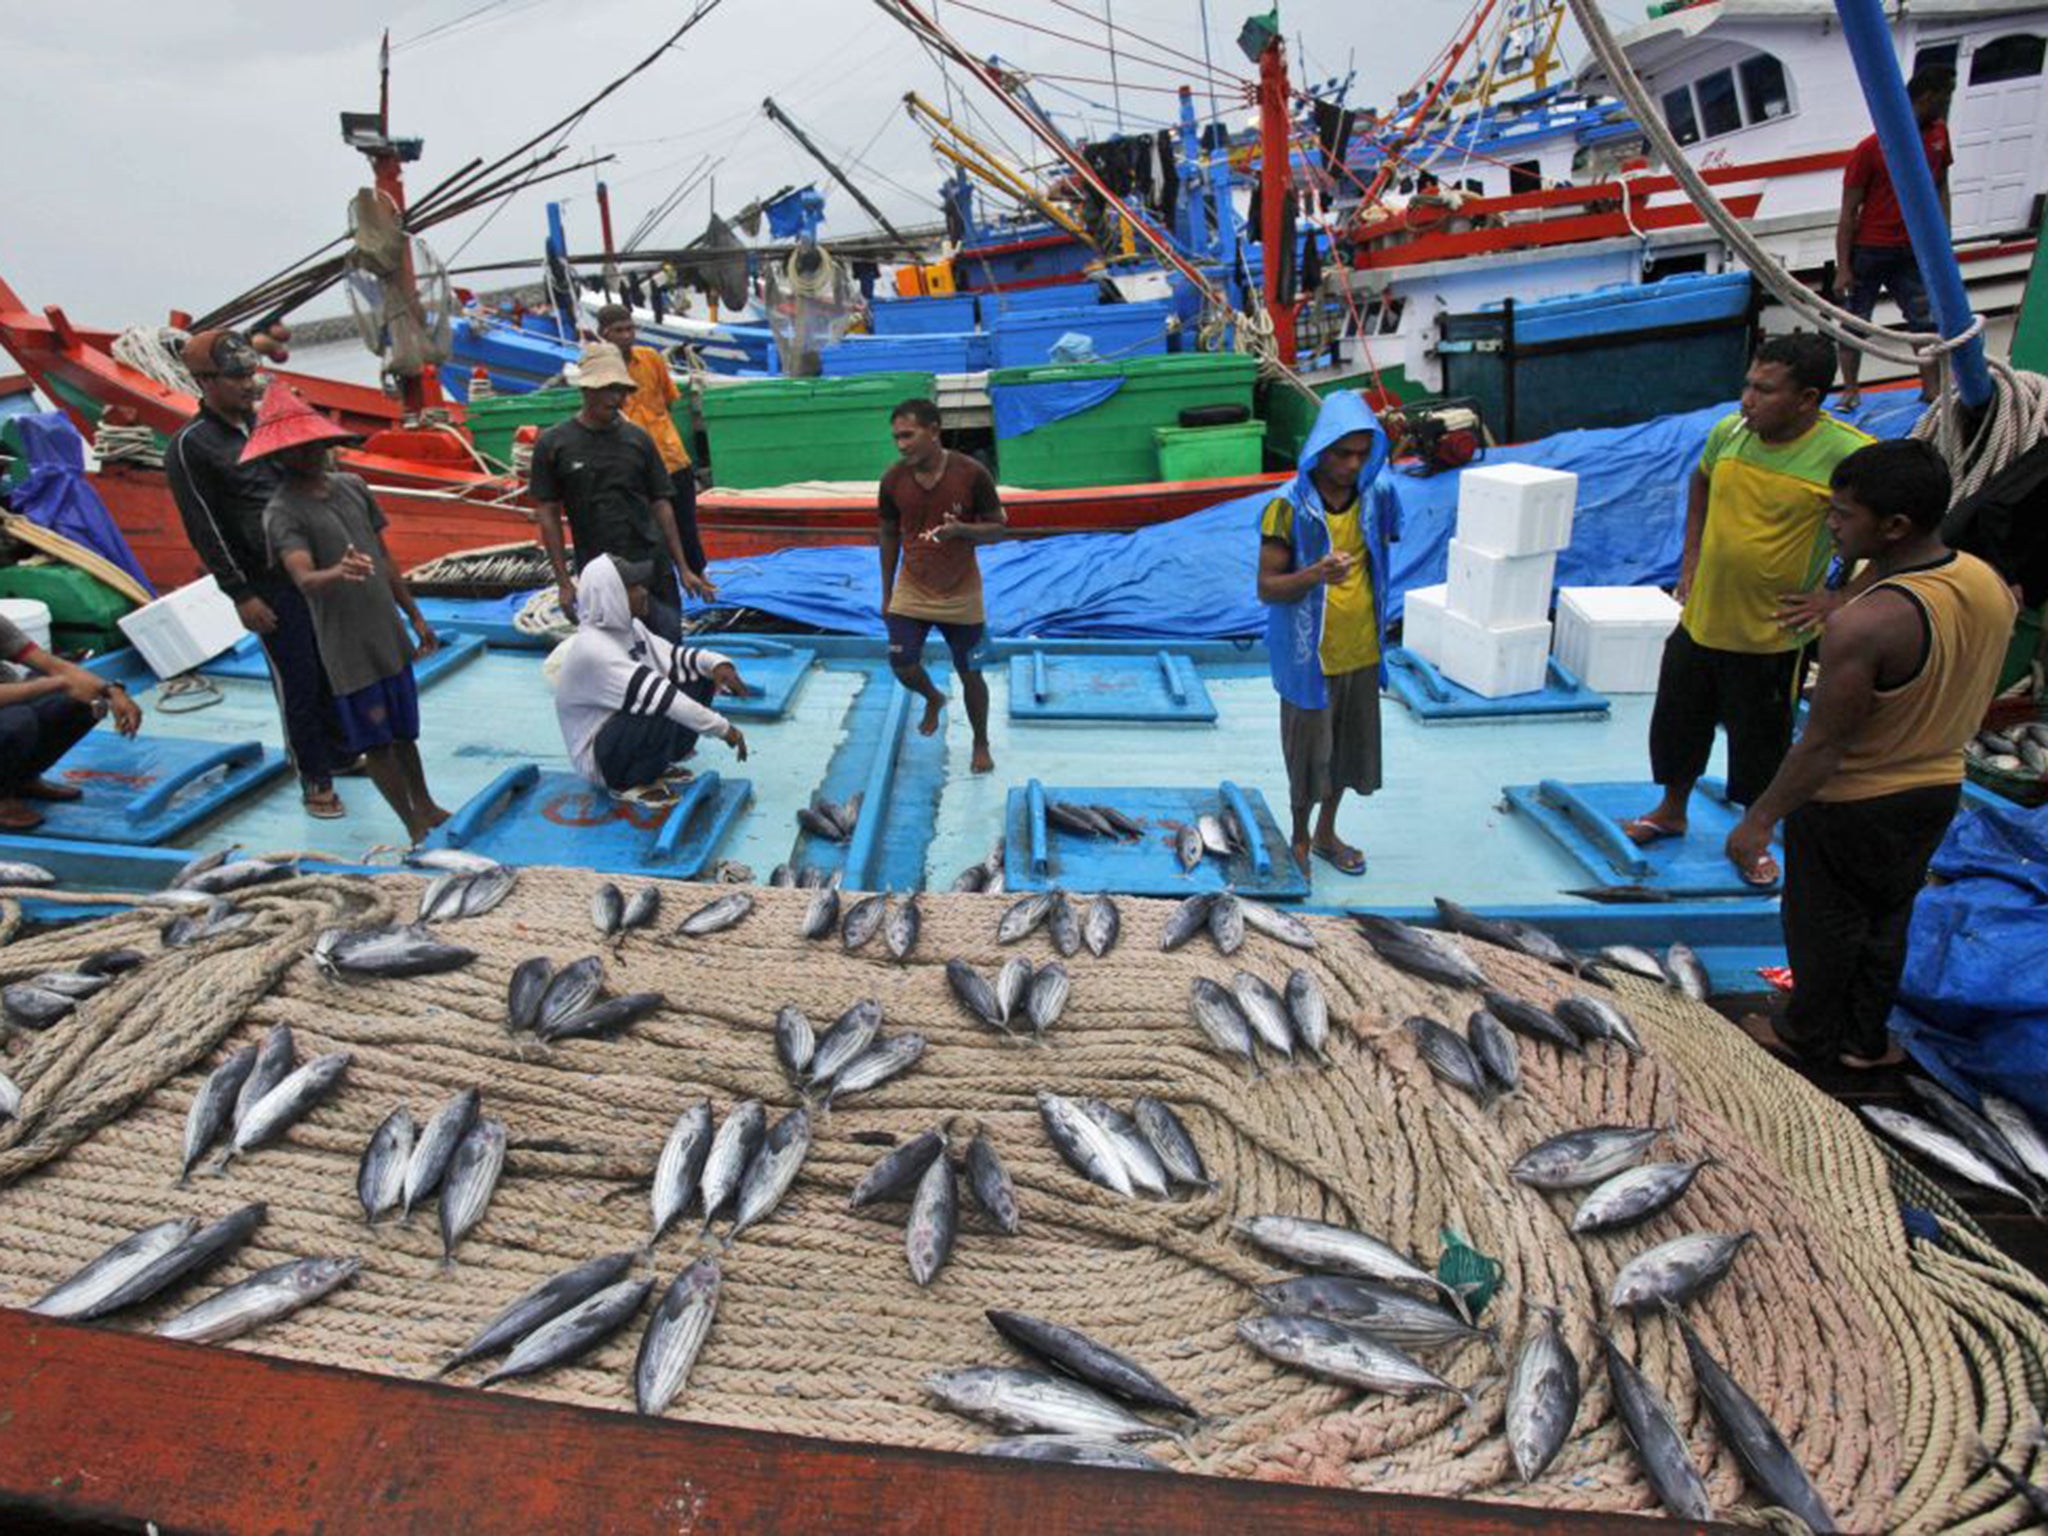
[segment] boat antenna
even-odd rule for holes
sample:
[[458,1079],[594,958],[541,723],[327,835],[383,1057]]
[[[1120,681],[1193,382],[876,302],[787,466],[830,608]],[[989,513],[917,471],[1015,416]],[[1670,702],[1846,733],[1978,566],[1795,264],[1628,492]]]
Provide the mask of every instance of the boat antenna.
[[1113,110],[1119,137],[1124,133],[1124,122],[1121,98],[1118,57],[1112,0],[1103,0],[1109,68],[1111,77]]
[[771,96],[762,103],[764,114],[785,132],[829,173],[832,177],[905,253],[915,258],[918,250],[887,219],[876,206],[775,102]]

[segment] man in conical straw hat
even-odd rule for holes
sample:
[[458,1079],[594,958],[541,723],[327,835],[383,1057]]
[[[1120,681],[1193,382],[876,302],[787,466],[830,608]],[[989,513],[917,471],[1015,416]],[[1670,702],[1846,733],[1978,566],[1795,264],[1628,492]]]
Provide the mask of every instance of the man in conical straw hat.
[[[280,383],[267,392],[242,457],[245,462],[274,461],[282,477],[265,511],[263,525],[270,556],[288,575],[309,606],[343,737],[350,751],[363,753],[369,774],[415,844],[448,816],[429,793],[418,751],[418,695],[411,662],[437,651],[439,642],[392,561],[380,533],[386,520],[362,478],[329,467],[333,445],[355,438]],[[408,638],[403,620],[409,620],[418,644]]]

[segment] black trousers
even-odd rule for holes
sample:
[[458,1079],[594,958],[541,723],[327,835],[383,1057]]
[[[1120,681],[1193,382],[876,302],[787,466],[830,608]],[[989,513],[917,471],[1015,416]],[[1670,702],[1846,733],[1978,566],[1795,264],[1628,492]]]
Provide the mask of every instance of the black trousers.
[[702,575],[708,563],[701,539],[697,518],[697,486],[693,465],[686,465],[671,472],[671,502],[686,565],[693,574]]
[[1726,651],[1699,645],[1682,627],[1673,630],[1663,653],[1649,739],[1653,779],[1662,787],[1695,781],[1706,772],[1717,727],[1725,727],[1728,737],[1727,798],[1742,806],[1753,803],[1768,785],[1791,746],[1795,687],[1804,651],[1757,654]]
[[53,692],[23,703],[0,708],[0,798],[15,798],[65,754],[94,726],[95,716],[91,707],[62,692]]
[[254,593],[270,607],[276,618],[276,628],[259,639],[269,660],[274,694],[278,703],[288,753],[301,782],[310,787],[328,788],[336,764],[344,759],[331,689],[321,657],[309,606],[289,578],[257,585]]
[[1886,1025],[1905,962],[1910,915],[1931,860],[1960,804],[1959,785],[1915,789],[1865,800],[1807,803],[1787,817],[1782,827],[1786,859],[1780,918],[1795,986],[1778,1034],[1800,1055],[1828,1061],[1843,1053],[1874,1059],[1887,1048]]
[[[614,715],[600,730],[593,748],[596,764],[609,790],[622,791],[653,783],[677,761],[691,753],[699,734],[664,716],[647,716],[622,713]],[[700,679],[684,685],[683,692],[701,704],[709,704],[716,687],[710,679]]]

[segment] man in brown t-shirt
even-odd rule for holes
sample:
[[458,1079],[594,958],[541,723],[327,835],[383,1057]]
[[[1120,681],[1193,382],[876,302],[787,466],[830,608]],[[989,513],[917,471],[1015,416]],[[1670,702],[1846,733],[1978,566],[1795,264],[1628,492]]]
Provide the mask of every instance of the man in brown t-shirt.
[[973,737],[972,772],[988,773],[994,766],[988,738],[989,693],[972,656],[984,633],[983,589],[974,546],[1004,536],[1007,521],[992,479],[978,462],[942,446],[938,408],[929,400],[910,399],[895,407],[890,425],[901,459],[884,474],[879,492],[882,613],[888,633],[890,664],[899,682],[926,702],[920,733],[935,734],[946,700],[921,663],[923,648],[932,625],[938,625],[958,673]]

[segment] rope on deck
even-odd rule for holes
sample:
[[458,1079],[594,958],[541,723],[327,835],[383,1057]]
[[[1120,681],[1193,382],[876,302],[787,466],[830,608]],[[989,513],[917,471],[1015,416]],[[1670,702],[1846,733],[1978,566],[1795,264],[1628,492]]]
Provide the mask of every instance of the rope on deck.
[[[1124,942],[1105,959],[1075,956],[1069,1009],[1042,1049],[997,1039],[961,1012],[942,974],[955,955],[992,975],[1010,953],[993,939],[1007,897],[923,895],[923,939],[907,965],[795,936],[809,892],[764,888],[739,927],[701,940],[670,936],[679,918],[730,887],[667,885],[657,929],[602,947],[587,918],[595,874],[528,869],[501,908],[438,931],[480,952],[467,969],[423,980],[351,984],[323,977],[307,957],[321,927],[410,916],[419,886],[413,878],[306,877],[249,895],[254,927],[150,961],[42,1035],[17,1035],[4,1068],[26,1092],[22,1119],[0,1125],[0,1304],[24,1304],[126,1232],[177,1213],[213,1218],[253,1198],[269,1202],[269,1220],[218,1281],[296,1256],[360,1253],[365,1268],[348,1288],[245,1341],[263,1352],[400,1375],[424,1376],[514,1295],[571,1263],[645,1242],[648,1178],[674,1117],[707,1093],[720,1114],[749,1095],[781,1112],[796,1102],[773,1057],[773,1013],[794,1002],[821,1027],[862,996],[880,1000],[889,1033],[916,1029],[931,1043],[910,1074],[819,1115],[810,1159],[782,1208],[729,1251],[719,1316],[676,1416],[841,1439],[971,1450],[987,1435],[929,1401],[921,1383],[935,1369],[1014,1361],[981,1314],[1005,1306],[1068,1322],[1137,1357],[1198,1403],[1212,1422],[1158,1453],[1180,1467],[1227,1475],[1590,1509],[1654,1509],[1614,1414],[1594,1332],[1615,1272],[1633,1254],[1686,1230],[1757,1230],[1729,1277],[1687,1315],[1785,1433],[1845,1529],[2006,1531],[2026,1523],[2024,1506],[1972,1453],[1977,1440],[2037,1479],[2048,1291],[1956,1220],[1937,1242],[1907,1239],[1885,1154],[1853,1117],[1701,1006],[1630,980],[1619,994],[1650,1048],[1639,1061],[1602,1046],[1581,1059],[1523,1043],[1523,1091],[1485,1110],[1435,1082],[1400,1023],[1417,1011],[1460,1025],[1478,1000],[1388,970],[1341,921],[1312,918],[1323,947],[1306,957],[1255,934],[1228,960],[1202,942],[1169,956],[1155,947],[1168,902],[1124,900]],[[1353,1224],[1433,1262],[1446,1226],[1506,1265],[1490,1314],[1513,1352],[1530,1303],[1560,1306],[1587,1385],[1574,1437],[1544,1477],[1519,1485],[1504,1436],[1501,1369],[1482,1347],[1428,1359],[1477,1400],[1364,1397],[1273,1366],[1236,1340],[1252,1286],[1279,1272],[1229,1233],[1232,1219],[1269,1211]],[[356,1161],[373,1128],[401,1102],[420,1120],[472,1084],[511,1135],[505,1175],[489,1213],[444,1273],[433,1213],[367,1230],[354,1197]],[[924,1292],[908,1276],[899,1205],[847,1211],[846,1195],[884,1147],[937,1124],[963,1142],[985,1128],[1017,1184],[1023,1230],[1008,1239],[968,1212],[950,1267]],[[211,1066],[279,1021],[294,1027],[301,1059],[336,1048],[355,1053],[342,1090],[279,1143],[174,1190],[185,1110]],[[1631,1233],[1577,1240],[1565,1226],[1574,1201],[1514,1185],[1506,1165],[1536,1140],[1579,1125],[1672,1124],[1665,1157],[1719,1157],[1673,1210]],[[1121,1199],[1073,1175],[1044,1140],[1033,1097],[1039,1087],[1119,1102],[1153,1092],[1180,1111],[1220,1189],[1175,1203]],[[1248,1074],[1207,1049],[1187,1014],[1189,981],[1246,968],[1279,985],[1301,963],[1315,968],[1331,998],[1334,1065]],[[615,1041],[517,1042],[502,1025],[509,973],[536,952],[561,963],[603,949],[611,991],[663,990],[671,1006]],[[1722,1512],[1763,1522],[1697,1399],[1682,1345],[1662,1318],[1620,1319],[1615,1336],[1672,1401]],[[153,950],[159,913],[133,913],[0,948],[0,979],[15,980],[118,942]],[[615,1409],[629,1405],[637,1323],[581,1364],[501,1388]],[[1523,957],[1468,945],[1503,990],[1545,1001],[1573,983]],[[693,1219],[664,1237],[655,1264],[664,1282],[696,1252]],[[191,1288],[128,1321],[150,1327],[200,1294]],[[1037,962],[1052,955],[1043,933],[1017,947]]]

